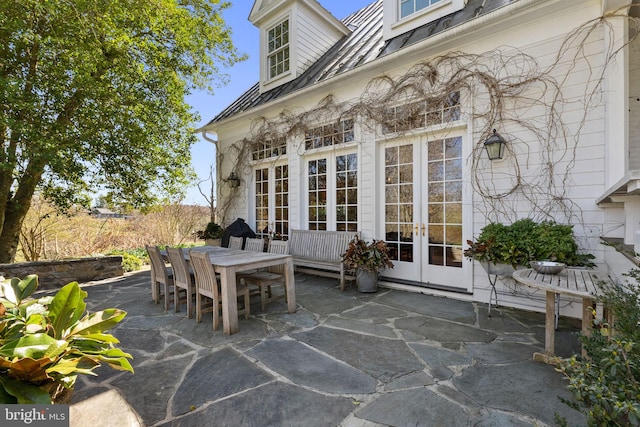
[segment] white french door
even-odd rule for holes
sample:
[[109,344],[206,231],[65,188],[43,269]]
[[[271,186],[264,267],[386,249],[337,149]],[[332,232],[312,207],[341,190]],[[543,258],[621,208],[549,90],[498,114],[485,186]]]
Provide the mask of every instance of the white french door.
[[384,237],[392,252],[394,260],[394,269],[384,271],[384,275],[392,278],[429,285],[435,285],[465,289],[462,272],[463,260],[463,162],[462,158],[463,146],[462,136],[448,136],[443,138],[422,137],[385,144],[382,149],[384,201]]

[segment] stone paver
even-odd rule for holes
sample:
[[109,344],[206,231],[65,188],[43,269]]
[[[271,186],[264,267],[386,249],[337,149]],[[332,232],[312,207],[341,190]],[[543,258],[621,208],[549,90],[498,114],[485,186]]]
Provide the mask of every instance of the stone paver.
[[[336,280],[296,274],[297,313],[289,314],[283,301],[271,304],[262,313],[258,299],[252,306],[252,317],[239,320],[239,333],[229,336],[211,329],[211,314],[205,315],[201,324],[187,318],[184,310],[177,313],[151,301],[148,271],[130,274],[123,278],[86,284],[90,311],[115,306],[129,311],[126,319],[111,332],[121,341],[121,347],[134,356],[135,375],[101,366],[96,377],[79,377],[72,401],[71,426],[127,426],[341,426],[345,427],[420,426],[553,426],[555,413],[567,418],[569,425],[586,425],[584,417],[561,402],[558,396],[569,397],[565,379],[553,367],[532,361],[533,352],[543,348],[545,315],[495,307],[488,318],[486,305],[386,289],[373,294],[360,294],[352,287],[341,293]],[[580,351],[576,334],[578,323],[564,320],[557,335],[556,347],[569,354]]]

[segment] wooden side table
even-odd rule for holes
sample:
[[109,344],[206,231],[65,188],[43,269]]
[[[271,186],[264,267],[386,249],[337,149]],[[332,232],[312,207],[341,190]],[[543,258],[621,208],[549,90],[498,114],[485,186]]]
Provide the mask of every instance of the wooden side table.
[[556,296],[567,295],[582,298],[582,334],[588,334],[593,320],[592,307],[596,299],[598,288],[597,283],[602,282],[613,283],[610,277],[605,273],[583,269],[575,269],[567,268],[556,275],[539,273],[532,269],[517,270],[512,275],[515,281],[522,284],[546,291],[545,345],[545,354],[535,353],[533,359],[547,363],[553,363],[557,362],[554,351],[556,326],[555,319]]

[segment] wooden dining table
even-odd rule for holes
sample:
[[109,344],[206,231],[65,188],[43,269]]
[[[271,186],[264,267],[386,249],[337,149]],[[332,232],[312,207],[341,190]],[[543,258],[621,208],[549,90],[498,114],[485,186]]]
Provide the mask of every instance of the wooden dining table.
[[[224,334],[230,335],[238,332],[237,296],[236,287],[236,273],[244,271],[258,269],[279,265],[284,265],[284,271],[288,313],[296,312],[294,266],[292,256],[288,255],[230,249],[221,247],[203,246],[190,249],[192,250],[209,252],[211,262],[216,272],[220,275],[223,328]],[[188,251],[185,251],[185,256],[188,257]]]

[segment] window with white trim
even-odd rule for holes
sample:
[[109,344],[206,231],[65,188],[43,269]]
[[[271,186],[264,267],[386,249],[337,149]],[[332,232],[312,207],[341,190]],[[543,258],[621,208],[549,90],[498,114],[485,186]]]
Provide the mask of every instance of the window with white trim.
[[[333,153],[332,152],[308,160],[306,164],[308,198],[308,229],[315,230],[358,231],[358,157],[356,152]],[[329,208],[335,205],[335,209]]]
[[267,237],[288,240],[289,223],[288,178],[288,164],[278,164],[265,167],[259,167],[254,170],[255,190],[255,228],[256,234],[260,237]]
[[400,0],[399,3],[400,14],[400,18],[403,18],[412,14],[418,11],[426,8],[440,2],[442,0]]
[[383,132],[386,134],[411,130],[460,120],[460,97],[459,92],[452,92],[444,101],[440,100],[435,102],[421,101],[406,104],[389,108],[385,113],[385,120],[383,124]]
[[353,119],[344,120],[338,121],[332,124],[317,127],[311,129],[305,133],[305,149],[308,150],[336,145],[355,141],[354,140],[354,123]]
[[258,141],[254,144],[252,148],[252,160],[261,160],[279,156],[287,154],[287,145],[285,137],[281,137],[271,140]]
[[290,67],[289,31],[289,21],[288,18],[267,31],[268,52],[267,56],[268,68],[268,74],[270,79],[289,71]]

